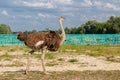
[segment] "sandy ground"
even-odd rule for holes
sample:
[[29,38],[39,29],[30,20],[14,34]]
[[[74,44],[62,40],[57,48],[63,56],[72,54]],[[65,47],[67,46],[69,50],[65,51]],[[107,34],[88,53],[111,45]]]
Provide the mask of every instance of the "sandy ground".
[[[47,66],[46,64],[46,66],[47,71],[62,71],[73,70],[77,71],[92,70],[108,70],[106,71],[113,70],[120,70],[120,63],[118,62],[107,61],[106,62],[105,57],[93,57],[86,55],[80,55],[66,54],[62,54],[60,55],[56,55],[56,58],[54,59],[46,59],[45,63],[48,64],[49,62],[49,64],[53,63],[53,66]],[[26,57],[22,57],[24,58],[15,58],[9,61],[10,60],[5,61],[7,60],[0,60],[0,73],[7,72],[22,71],[24,71],[26,68],[26,64],[27,60]],[[42,71],[41,62],[41,60],[32,56],[31,56],[30,60],[31,62],[30,71]],[[14,61],[18,61],[22,63],[24,63],[24,65],[22,66],[6,66],[8,65],[12,65]],[[70,61],[67,61],[71,59],[76,59],[79,61],[75,62],[68,62]],[[20,56],[21,55],[19,51],[18,53]],[[17,53],[13,53],[12,55],[17,54]],[[64,59],[60,61],[60,60],[57,59]]]

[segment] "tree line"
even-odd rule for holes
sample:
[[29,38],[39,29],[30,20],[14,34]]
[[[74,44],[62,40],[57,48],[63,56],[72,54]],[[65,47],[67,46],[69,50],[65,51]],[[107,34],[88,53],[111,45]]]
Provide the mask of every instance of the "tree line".
[[81,25],[82,26],[71,28],[67,28],[66,26],[65,31],[67,34],[119,34],[120,32],[120,17],[110,16],[112,17],[108,18],[110,19],[105,22],[99,22],[95,20],[91,20],[87,22],[86,23]]
[[[67,26],[65,29],[66,34],[119,34],[120,32],[120,17],[116,16],[112,16],[105,22],[99,22],[95,20],[92,20],[88,21],[80,26],[78,27],[68,28]],[[10,26],[5,24],[0,24],[0,34],[11,34],[12,32]],[[24,31],[27,33],[32,33],[37,31],[33,29],[32,31]],[[47,29],[42,32],[48,31],[48,29]]]

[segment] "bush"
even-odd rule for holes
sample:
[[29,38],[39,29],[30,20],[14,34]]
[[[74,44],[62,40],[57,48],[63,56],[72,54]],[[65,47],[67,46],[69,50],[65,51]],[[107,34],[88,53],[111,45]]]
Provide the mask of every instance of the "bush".
[[0,24],[0,34],[11,34],[12,32],[9,25],[4,24]]

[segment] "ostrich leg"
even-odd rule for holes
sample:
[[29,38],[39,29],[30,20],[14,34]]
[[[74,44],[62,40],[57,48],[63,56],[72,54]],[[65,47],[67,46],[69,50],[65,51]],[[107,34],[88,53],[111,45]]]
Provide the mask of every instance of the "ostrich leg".
[[27,58],[26,69],[25,74],[28,74],[28,72],[30,68],[30,60],[31,54],[35,51],[30,51],[27,56]]
[[41,63],[42,63],[43,73],[46,74],[45,63],[44,58],[45,60],[45,52],[42,50]]

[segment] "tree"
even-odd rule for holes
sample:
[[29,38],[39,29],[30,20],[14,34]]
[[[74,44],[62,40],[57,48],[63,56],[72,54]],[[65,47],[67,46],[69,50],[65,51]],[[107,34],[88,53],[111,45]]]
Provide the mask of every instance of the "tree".
[[99,22],[95,20],[91,20],[83,24],[77,28],[78,27],[70,28],[65,29],[66,32],[70,31],[68,32],[72,34],[73,34],[77,33],[75,34],[120,34],[120,17],[114,16],[112,16],[109,18],[110,19],[105,22]]
[[[109,26],[109,31],[111,31],[112,34],[119,33],[120,33],[120,17],[115,16],[111,16],[109,20],[108,19],[107,23],[111,23],[111,26]],[[108,32],[108,33],[109,33],[110,32]]]
[[32,31],[32,33],[37,32],[34,28]]
[[0,34],[11,34],[12,32],[10,26],[5,24],[0,24]]
[[66,27],[65,29],[65,33],[68,34],[72,33],[71,32],[70,29]]

